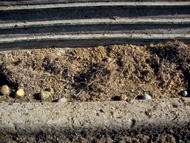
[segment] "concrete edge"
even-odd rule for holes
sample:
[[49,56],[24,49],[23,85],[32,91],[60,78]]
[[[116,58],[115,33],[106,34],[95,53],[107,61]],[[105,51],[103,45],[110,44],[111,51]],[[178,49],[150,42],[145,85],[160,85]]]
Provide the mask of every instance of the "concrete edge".
[[166,19],[160,18],[156,19],[146,18],[128,18],[110,19],[106,18],[102,19],[95,18],[93,19],[83,19],[65,20],[58,20],[46,21],[42,21],[16,22],[6,23],[1,24],[0,22],[0,29],[13,29],[26,28],[39,27],[43,27],[47,26],[48,27],[55,26],[59,26],[78,25],[96,25],[105,24],[109,25],[124,24],[162,24],[160,25],[168,24],[172,25],[177,24],[183,25],[190,24],[190,18],[182,19],[183,18],[170,19]]
[[27,5],[5,6],[1,6],[0,11],[4,11],[25,10],[34,10],[47,9],[70,8],[75,8],[92,7],[111,7],[115,6],[130,7],[175,7],[179,7],[183,6],[188,7],[190,6],[190,2],[170,2],[164,1],[166,2],[96,2],[78,3],[71,3],[61,4],[63,3],[55,4],[37,5]]
[[164,39],[168,40],[177,39],[185,39],[189,40],[190,38],[190,34],[83,34],[77,35],[77,34],[75,35],[49,35],[41,36],[43,35],[37,36],[32,36],[20,37],[14,38],[16,37],[10,38],[4,38],[0,39],[0,44],[15,43],[25,42],[42,41],[51,41],[56,40],[54,41],[75,40],[98,40],[115,39],[139,39],[143,40],[144,39],[155,40]]
[[0,131],[3,131],[3,133],[18,134],[36,134],[40,132],[51,134],[57,132],[73,131],[90,130],[90,132],[98,130],[102,130],[106,131],[115,130],[116,132],[122,130],[131,130],[154,129],[161,130],[165,128],[184,127],[190,122],[190,98],[174,98],[172,99],[164,99],[142,100],[131,100],[130,102],[120,101],[95,102],[91,102],[55,103],[12,103],[14,104],[6,103],[0,103]]

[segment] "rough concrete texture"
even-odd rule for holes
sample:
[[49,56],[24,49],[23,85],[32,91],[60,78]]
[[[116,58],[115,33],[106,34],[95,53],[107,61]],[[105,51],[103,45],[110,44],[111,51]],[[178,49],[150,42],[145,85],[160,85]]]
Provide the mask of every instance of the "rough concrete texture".
[[190,121],[190,98],[184,98],[180,99],[174,98],[176,99],[170,99],[142,100],[132,100],[128,102],[115,101],[109,102],[90,102],[58,103],[16,103],[12,104],[8,103],[0,103],[0,131],[7,133],[30,134],[36,134],[40,132],[51,134],[56,132],[73,131],[79,131],[84,130],[92,132],[100,129],[106,131],[113,130],[118,131],[122,130],[139,129],[147,129],[147,128],[160,130],[166,127],[183,127],[187,125]]

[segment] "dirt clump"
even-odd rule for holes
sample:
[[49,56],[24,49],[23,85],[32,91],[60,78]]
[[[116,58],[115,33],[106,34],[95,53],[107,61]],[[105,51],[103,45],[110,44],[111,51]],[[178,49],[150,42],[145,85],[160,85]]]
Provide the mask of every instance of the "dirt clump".
[[[176,40],[175,42],[170,42],[140,46],[127,44],[121,45],[116,45],[102,46],[87,48],[64,49],[58,48],[34,49],[26,51],[13,51],[10,53],[0,55],[0,69],[1,85],[6,84],[10,86],[12,92],[10,96],[0,96],[0,101],[17,102],[35,102],[40,101],[39,98],[40,91],[52,88],[55,92],[46,101],[52,102],[64,97],[70,102],[77,101],[96,101],[119,100],[141,99],[144,93],[148,94],[153,98],[170,98],[181,97],[181,92],[185,90],[189,92],[190,80],[190,46]],[[20,88],[24,89],[26,95],[22,98],[16,99],[12,96]]]

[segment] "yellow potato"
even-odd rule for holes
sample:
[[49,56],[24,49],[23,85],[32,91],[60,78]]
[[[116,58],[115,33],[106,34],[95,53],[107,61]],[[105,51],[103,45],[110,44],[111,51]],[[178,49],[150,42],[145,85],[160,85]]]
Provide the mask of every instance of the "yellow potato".
[[26,94],[25,93],[23,89],[18,89],[16,93],[15,92],[15,97],[18,98],[22,97]]
[[0,90],[1,94],[5,95],[9,95],[10,94],[10,90],[9,86],[5,85],[4,84],[1,88],[1,92]]

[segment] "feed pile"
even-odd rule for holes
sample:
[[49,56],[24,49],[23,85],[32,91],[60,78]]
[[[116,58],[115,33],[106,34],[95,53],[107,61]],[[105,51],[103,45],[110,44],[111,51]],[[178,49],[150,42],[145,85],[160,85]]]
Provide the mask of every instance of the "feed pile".
[[[51,102],[65,97],[69,102],[78,101],[96,101],[119,100],[142,99],[145,93],[151,96],[152,99],[157,98],[170,98],[181,97],[183,91],[189,92],[190,84],[190,46],[178,41],[173,42],[161,43],[155,45],[153,44],[141,46],[125,44],[126,45],[116,45],[102,46],[87,48],[64,49],[58,48],[34,49],[26,51],[13,51],[10,53],[0,55],[0,66],[1,86],[7,84],[11,89],[10,95],[4,95],[0,96],[0,101],[17,102],[35,102],[40,101],[39,94],[43,90],[53,89],[54,93],[49,98],[44,100]],[[25,93],[24,97],[18,99],[14,96],[17,89],[23,89]]]

